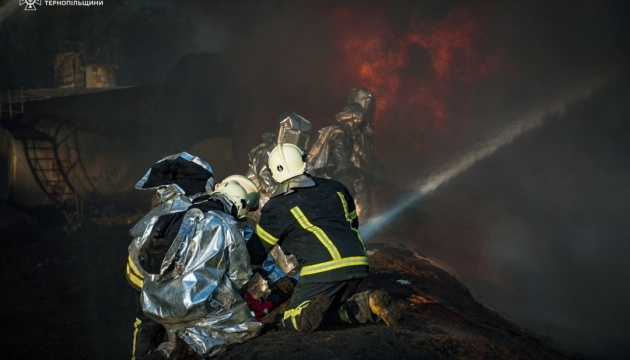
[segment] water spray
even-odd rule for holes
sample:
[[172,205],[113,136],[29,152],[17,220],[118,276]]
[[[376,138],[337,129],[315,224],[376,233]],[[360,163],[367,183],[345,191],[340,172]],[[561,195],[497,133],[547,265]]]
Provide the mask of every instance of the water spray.
[[388,210],[372,217],[359,228],[366,243],[388,225],[402,212],[409,207],[431,193],[451,179],[462,173],[476,163],[494,153],[501,148],[511,143],[518,137],[527,132],[542,126],[545,120],[553,116],[561,116],[566,110],[566,106],[580,99],[587,98],[597,88],[603,85],[603,81],[597,81],[595,85],[576,89],[568,94],[532,112],[513,122],[495,137],[482,143],[478,148],[467,153],[462,157],[448,164],[441,170],[420,182],[412,193],[406,195]]

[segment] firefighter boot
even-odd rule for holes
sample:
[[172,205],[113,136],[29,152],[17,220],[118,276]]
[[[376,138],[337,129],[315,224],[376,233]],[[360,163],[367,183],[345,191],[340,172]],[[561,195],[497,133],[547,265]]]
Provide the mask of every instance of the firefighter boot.
[[401,316],[400,310],[396,304],[392,300],[386,291],[378,289],[370,292],[369,297],[369,305],[371,312],[379,317],[389,326],[395,326],[399,323]]
[[176,341],[176,345],[169,355],[168,360],[194,360],[199,358],[193,348],[190,347],[181,337],[177,336]]
[[314,331],[319,328],[326,316],[326,314],[331,302],[327,296],[323,295],[319,295],[313,300],[302,310],[301,314],[299,327],[299,331],[304,332],[310,332]]
[[[154,350],[150,352],[147,356],[142,359],[144,360],[167,360],[167,356],[161,351],[158,349],[154,349]],[[134,357],[134,359],[138,359],[136,358]]]

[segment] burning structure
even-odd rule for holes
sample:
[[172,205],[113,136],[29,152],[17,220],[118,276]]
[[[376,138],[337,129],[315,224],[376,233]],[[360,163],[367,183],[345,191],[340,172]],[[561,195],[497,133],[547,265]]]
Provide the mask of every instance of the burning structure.
[[[519,324],[552,338],[561,348],[597,357],[620,358],[630,346],[624,332],[630,322],[627,303],[630,298],[627,242],[628,184],[628,62],[626,16],[617,2],[526,3],[508,4],[490,1],[458,2],[375,1],[314,4],[276,1],[252,4],[248,10],[227,2],[189,2],[177,5],[193,14],[198,23],[216,31],[200,32],[200,44],[217,44],[229,71],[216,72],[228,78],[229,90],[213,81],[209,72],[186,77],[177,69],[162,87],[120,89],[112,92],[81,95],[81,102],[55,99],[30,104],[32,112],[39,106],[75,111],[83,104],[98,113],[110,98],[108,109],[134,110],[95,128],[107,130],[107,147],[115,157],[137,156],[142,164],[129,167],[129,175],[166,154],[187,150],[208,160],[219,174],[246,171],[246,151],[254,147],[264,132],[275,132],[277,115],[293,110],[311,121],[315,130],[327,125],[345,101],[347,89],[361,84],[376,93],[378,110],[375,117],[375,152],[388,168],[381,210],[384,215],[399,196],[420,188],[415,182],[445,173],[441,185],[419,201],[417,190],[408,197],[413,200],[385,226],[387,238],[401,241],[450,266],[477,297]],[[540,120],[539,126],[517,136],[484,157],[466,157],[489,144],[525,114]],[[115,155],[110,141],[118,137],[132,149],[148,149],[146,154],[127,153]],[[605,79],[604,86],[590,87],[591,97],[567,97],[574,90],[598,82],[592,79]],[[84,153],[91,164],[104,153],[95,146],[93,154]],[[466,172],[443,172],[452,164],[462,164]],[[132,185],[140,173],[126,181],[120,176],[121,187]],[[201,57],[189,56],[181,64],[195,64]],[[204,95],[212,90],[220,96],[209,102]],[[100,117],[93,116],[87,127],[93,126]]]

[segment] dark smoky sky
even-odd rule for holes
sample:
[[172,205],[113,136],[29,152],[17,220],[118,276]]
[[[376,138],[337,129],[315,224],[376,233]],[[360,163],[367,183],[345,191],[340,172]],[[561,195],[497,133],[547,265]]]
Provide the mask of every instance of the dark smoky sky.
[[[310,120],[316,130],[330,123],[335,113],[343,107],[350,88],[359,84],[372,88],[377,99],[375,152],[387,168],[388,186],[393,193],[401,192],[493,136],[521,116],[560,99],[577,87],[592,88],[592,96],[568,103],[565,114],[548,116],[543,127],[529,132],[444,185],[406,212],[397,231],[423,252],[447,264],[487,304],[528,329],[550,336],[562,348],[596,357],[621,358],[630,351],[630,232],[630,98],[628,66],[630,61],[628,14],[625,1],[428,1],[366,0],[328,1],[130,0],[129,5],[167,5],[190,16],[198,26],[197,48],[201,52],[219,52],[229,65],[230,79],[240,95],[225,106],[236,112],[236,149],[244,154],[259,142],[263,132],[276,131],[278,115],[295,111]],[[5,2],[0,3],[0,18],[20,8]],[[383,207],[397,198],[383,194]]]
[[[628,14],[622,1],[436,2],[396,1],[293,2],[289,1],[239,2],[177,1],[177,6],[192,14],[202,27],[198,45],[205,49],[222,52],[232,64],[236,79],[246,95],[249,123],[244,133],[254,142],[264,131],[275,131],[277,114],[294,110],[313,122],[316,129],[326,125],[342,105],[350,86],[369,85],[381,101],[377,110],[376,151],[401,191],[492,136],[523,115],[560,99],[576,87],[592,88],[594,92],[589,98],[568,102],[565,114],[547,116],[544,127],[531,131],[446,184],[404,214],[402,221],[403,236],[427,254],[449,265],[484,302],[530,330],[550,336],[555,344],[567,350],[605,358],[622,358],[630,349],[627,329],[630,324],[630,225],[626,215],[630,213],[630,149],[628,69]],[[381,39],[376,53],[360,51],[373,45],[373,39]],[[411,32],[428,35],[409,46]],[[362,76],[365,64],[374,64],[372,77]],[[345,48],[343,41],[364,41],[363,45]],[[592,84],[599,79],[606,85],[595,88]]]
[[[559,1],[550,2],[452,1],[236,1],[176,1],[173,6],[190,15],[200,28],[197,43],[200,50],[221,52],[228,60],[242,94],[240,117],[246,119],[248,146],[258,141],[260,132],[276,131],[278,115],[287,111],[297,112],[311,121],[316,129],[327,125],[346,100],[349,88],[358,85],[370,86],[379,101],[376,115],[377,133],[376,148],[380,156],[388,161],[394,157],[412,162],[420,175],[466,150],[518,114],[575,86],[580,86],[597,76],[611,76],[624,71],[628,56],[628,35],[623,2]],[[408,175],[408,170],[391,169],[393,176]],[[413,40],[411,34],[423,34],[420,40]]]
[[630,155],[630,131],[628,98],[630,89],[624,81],[597,93],[588,100],[570,106],[564,116],[548,118],[543,127],[523,135],[508,146],[480,162],[442,187],[406,213],[407,232],[415,234],[415,244],[428,255],[439,259],[455,269],[459,276],[485,303],[526,328],[552,337],[556,344],[566,349],[604,358],[624,358],[630,344],[625,330],[630,322],[630,312],[627,305],[630,298],[630,226],[626,218],[630,208],[630,169],[627,162]]

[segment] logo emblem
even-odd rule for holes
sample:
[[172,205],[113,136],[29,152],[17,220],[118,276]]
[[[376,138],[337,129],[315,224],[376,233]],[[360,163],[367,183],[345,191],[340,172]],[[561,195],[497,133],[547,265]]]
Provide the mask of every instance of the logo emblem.
[[33,11],[37,10],[35,6],[36,4],[41,6],[41,0],[20,0],[19,3],[20,6],[26,4],[24,11],[25,10]]

